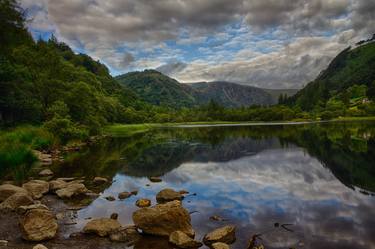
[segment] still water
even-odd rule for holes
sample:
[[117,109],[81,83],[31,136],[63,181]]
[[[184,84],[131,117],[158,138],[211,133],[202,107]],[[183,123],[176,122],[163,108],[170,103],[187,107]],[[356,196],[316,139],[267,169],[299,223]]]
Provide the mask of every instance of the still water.
[[[131,214],[136,210],[135,201],[139,198],[150,198],[155,204],[155,194],[163,188],[184,189],[197,195],[188,195],[182,203],[192,214],[192,223],[199,240],[209,231],[226,224],[235,224],[237,228],[237,239],[232,248],[245,248],[249,239],[255,234],[261,234],[261,243],[267,248],[375,248],[375,123],[336,123],[268,126],[213,127],[190,127],[161,129],[127,138],[110,138],[84,152],[73,156],[63,164],[58,166],[53,170],[64,176],[105,176],[113,180],[112,184],[94,201],[87,207],[78,212],[78,224],[71,228],[72,232],[80,230],[87,221],[87,217],[109,217],[112,212],[119,213],[119,221],[123,224],[132,224]],[[138,195],[122,201],[110,202],[103,198],[110,195],[117,197],[119,192],[139,190]],[[150,183],[148,176],[162,176],[162,183]],[[212,215],[217,215],[225,219],[221,221],[209,220]],[[282,226],[275,227],[275,223],[290,224],[285,230]],[[144,248],[137,245],[133,248]]]

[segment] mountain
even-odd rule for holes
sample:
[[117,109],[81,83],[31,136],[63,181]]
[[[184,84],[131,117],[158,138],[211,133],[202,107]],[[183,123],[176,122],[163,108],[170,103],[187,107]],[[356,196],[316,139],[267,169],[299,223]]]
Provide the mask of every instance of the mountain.
[[177,81],[157,71],[153,70],[146,70],[142,72],[132,72],[122,75],[116,77],[117,81],[121,84],[132,90],[143,100],[151,104],[171,107],[174,108],[187,107],[191,107],[195,105],[196,101],[193,95],[191,90],[188,86],[181,84]]
[[271,89],[261,88],[265,91],[271,95],[274,103],[278,103],[280,95],[288,97],[291,97],[297,93],[300,89]]
[[374,88],[375,72],[375,40],[369,40],[365,42],[357,43],[357,46],[353,48],[349,47],[341,52],[334,58],[326,69],[322,71],[318,77],[295,95],[289,99],[289,104],[296,104],[305,110],[313,110],[316,106],[325,104],[330,98],[344,93],[351,87],[358,85],[362,85],[369,89]]
[[204,104],[208,103],[211,99],[220,104],[227,107],[236,107],[256,105],[269,105],[274,104],[274,102],[271,95],[262,89],[254,87],[237,84],[228,82],[206,82],[185,84],[192,88],[192,92],[196,99],[199,104]]
[[272,95],[263,89],[254,87],[225,82],[217,82],[181,83],[155,70],[146,70],[142,72],[133,72],[122,75],[116,77],[117,81],[135,92],[142,100],[152,104],[166,106],[174,108],[189,107],[197,106],[207,104],[210,100],[214,100],[218,104],[228,107],[236,107],[256,105],[271,105],[278,102]]

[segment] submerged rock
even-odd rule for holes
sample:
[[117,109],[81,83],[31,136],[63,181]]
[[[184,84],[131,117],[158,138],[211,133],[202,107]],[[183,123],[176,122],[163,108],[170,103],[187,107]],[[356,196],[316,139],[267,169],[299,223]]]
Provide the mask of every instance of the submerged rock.
[[49,183],[45,181],[41,180],[32,180],[22,185],[22,187],[28,191],[34,199],[39,199],[43,197],[43,195],[49,192]]
[[20,219],[20,225],[22,236],[25,240],[32,241],[41,241],[51,239],[55,237],[58,227],[58,225],[54,215],[51,211],[43,209],[32,209],[27,211],[25,215]]
[[110,233],[110,240],[116,242],[121,242],[126,243],[127,246],[133,245],[135,243],[141,238],[141,236],[138,232],[135,226],[127,226],[125,227],[121,227],[118,229]]
[[10,184],[2,184],[4,185],[0,185],[0,202],[4,201],[5,200],[12,195],[18,192],[22,192],[23,193],[28,194],[27,190],[26,190],[23,188]]
[[70,198],[74,196],[87,193],[88,191],[84,184],[80,183],[70,182],[72,183],[68,183],[68,185],[64,188],[57,190],[56,193],[60,198]]
[[198,248],[202,246],[203,244],[200,242],[196,241],[181,231],[174,231],[176,232],[172,232],[169,237],[169,242],[174,245],[178,247],[183,249],[194,248]]
[[103,237],[107,236],[112,232],[120,228],[121,224],[116,220],[108,218],[101,218],[99,219],[95,219],[91,221],[88,222],[83,229],[84,234],[85,233],[93,233],[98,235],[99,236]]
[[156,195],[156,199],[158,203],[164,203],[176,200],[182,200],[182,195],[178,192],[177,192],[172,189],[167,188],[162,190]]
[[133,213],[133,221],[137,228],[141,229],[144,233],[153,235],[168,236],[175,231],[181,231],[189,236],[194,236],[194,232],[191,225],[191,221],[189,213],[186,209],[182,207],[180,201],[175,201],[164,204],[159,204],[152,207],[148,207],[144,208],[138,210]]
[[93,179],[93,183],[97,185],[103,184],[108,182],[108,179],[103,177],[96,177]]
[[153,177],[149,177],[149,180],[152,182],[162,182],[162,179],[160,177],[152,176]]
[[228,244],[232,244],[235,240],[235,230],[236,230],[235,226],[228,225],[223,227],[222,227],[215,230],[205,235],[203,239],[204,244],[208,245],[209,246],[213,244],[213,243],[220,242]]
[[118,194],[118,198],[121,200],[127,199],[128,198],[132,196],[133,194],[130,192],[122,192]]
[[14,211],[20,206],[29,205],[33,204],[33,199],[27,194],[22,192],[18,192],[9,197],[4,201],[0,204],[0,210],[3,211]]
[[138,199],[136,202],[136,206],[140,207],[142,208],[151,206],[151,200],[147,199]]
[[44,177],[48,176],[52,176],[54,173],[49,169],[45,169],[39,172],[39,176]]
[[116,200],[115,197],[111,196],[109,196],[105,197],[106,200],[111,201],[115,201]]
[[217,243],[213,243],[211,246],[212,249],[230,249],[229,245],[221,242],[215,242]]

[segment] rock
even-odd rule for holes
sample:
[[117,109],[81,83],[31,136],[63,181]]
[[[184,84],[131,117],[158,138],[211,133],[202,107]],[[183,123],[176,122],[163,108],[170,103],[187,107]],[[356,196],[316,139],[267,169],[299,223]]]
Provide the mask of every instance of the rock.
[[33,205],[23,206],[19,206],[16,210],[18,214],[25,214],[27,211],[35,209],[40,209],[49,210],[49,209],[46,205],[40,204],[31,204]]
[[130,246],[137,242],[141,237],[141,236],[138,232],[135,226],[128,226],[124,227],[120,227],[119,229],[112,231],[110,235],[110,240],[116,242],[121,242],[126,243],[127,246]]
[[75,177],[61,177],[63,178],[58,178],[55,180],[59,181],[70,182],[76,179]]
[[140,207],[142,208],[151,206],[151,200],[147,199],[138,199],[136,202],[136,206]]
[[161,190],[156,196],[156,199],[158,203],[164,203],[176,200],[182,200],[182,195],[178,192],[177,192],[172,189],[167,189],[169,188]]
[[184,195],[189,194],[189,191],[185,190],[181,190],[180,189],[179,194]]
[[0,210],[5,211],[14,211],[20,206],[29,205],[33,204],[33,199],[27,194],[22,192],[18,192],[9,197],[3,202],[0,205]]
[[44,177],[48,176],[52,176],[54,173],[49,169],[45,169],[39,172],[39,176]]
[[136,196],[138,194],[138,190],[134,190],[130,192],[132,193],[131,194]]
[[108,236],[111,232],[116,230],[120,228],[121,224],[116,220],[108,218],[101,218],[99,219],[95,219],[91,221],[88,222],[83,229],[84,234],[85,233],[94,233],[102,237]]
[[169,237],[169,242],[179,248],[184,248],[182,249],[189,248],[198,248],[202,246],[203,244],[200,242],[194,240],[190,237],[184,233],[180,231],[174,231],[176,232],[172,232]]
[[10,184],[2,184],[4,185],[0,185],[0,202],[4,201],[5,200],[12,195],[18,192],[22,192],[23,193],[28,194],[27,190],[26,190],[23,188]]
[[64,188],[57,190],[56,193],[60,198],[70,198],[74,196],[87,193],[88,191],[84,184],[80,183],[71,182]]
[[108,179],[107,179],[103,177],[95,177],[93,180],[94,184],[98,185],[103,184],[108,182]]
[[22,236],[25,240],[32,241],[42,241],[54,238],[58,229],[58,225],[54,215],[51,211],[43,209],[32,209],[27,211],[25,215],[20,219],[20,225]]
[[133,221],[137,228],[141,229],[144,233],[153,235],[168,236],[173,232],[178,230],[183,232],[189,236],[194,236],[194,232],[191,225],[191,221],[189,213],[186,209],[182,207],[180,201],[175,201],[164,204],[159,204],[155,206],[143,208],[138,210],[133,213]]
[[153,177],[149,177],[149,180],[152,182],[160,182],[163,180],[159,177],[151,176]]
[[54,193],[58,190],[64,188],[68,185],[68,183],[62,180],[56,179],[58,180],[53,180],[49,182],[49,188],[50,192]]
[[0,240],[0,247],[5,246],[3,247],[7,247],[8,243],[8,241],[6,240]]
[[118,213],[112,213],[110,217],[112,219],[117,220],[118,218]]
[[48,248],[41,244],[37,244],[37,245],[32,248],[34,249],[48,249]]
[[121,200],[127,199],[128,198],[132,196],[132,193],[130,192],[122,192],[118,194],[118,198]]
[[235,226],[232,226],[229,225],[222,227],[215,230],[205,235],[203,239],[204,244],[208,245],[209,246],[213,244],[213,243],[220,242],[228,244],[232,244],[235,240],[235,230],[236,230]]
[[106,200],[111,201],[115,201],[116,200],[115,197],[111,196],[109,196],[105,197]]
[[22,185],[22,187],[28,191],[31,195],[33,199],[39,199],[43,197],[43,195],[49,192],[49,183],[45,181],[39,180],[32,180]]
[[213,243],[211,246],[212,249],[230,249],[229,245],[221,242],[215,242],[217,243]]

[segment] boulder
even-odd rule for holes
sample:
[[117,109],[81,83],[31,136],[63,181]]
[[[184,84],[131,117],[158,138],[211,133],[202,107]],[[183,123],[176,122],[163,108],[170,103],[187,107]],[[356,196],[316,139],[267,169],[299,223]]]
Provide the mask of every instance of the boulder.
[[130,246],[137,242],[141,237],[141,236],[138,232],[135,226],[128,226],[124,227],[120,227],[119,229],[117,229],[110,233],[110,240],[116,242],[121,242],[126,243],[127,246]]
[[3,202],[0,205],[0,210],[5,211],[14,211],[20,206],[29,205],[33,204],[33,199],[27,194],[22,192],[18,192],[9,197]]
[[213,244],[213,243],[220,242],[227,244],[232,244],[235,240],[235,230],[236,230],[235,226],[228,225],[223,227],[222,227],[215,230],[205,235],[203,239],[204,244],[208,245],[209,246]]
[[169,237],[169,242],[179,248],[185,249],[192,248],[198,248],[202,246],[203,244],[200,242],[196,241],[181,231],[174,231],[176,232],[172,232]]
[[56,193],[60,198],[70,198],[74,196],[87,193],[88,191],[84,184],[80,183],[71,182],[64,188],[57,190]]
[[135,226],[140,229],[147,234],[163,236],[169,236],[172,232],[176,231],[180,231],[190,236],[194,236],[194,232],[191,225],[191,221],[189,213],[185,208],[183,208],[180,201],[173,201],[165,204],[159,204],[152,207],[148,207],[140,209],[134,212],[132,217],[134,222]]
[[96,177],[93,179],[93,183],[97,185],[103,184],[108,182],[108,179],[103,177]]
[[221,242],[215,242],[217,243],[213,243],[211,246],[212,249],[230,249],[229,245]]
[[120,228],[121,224],[116,220],[108,218],[99,218],[88,222],[83,229],[84,234],[85,233],[93,233],[98,235],[99,236],[103,237],[107,236],[112,232]]
[[25,240],[32,241],[42,241],[54,238],[56,234],[58,227],[57,221],[56,221],[55,216],[51,211],[44,209],[32,209],[27,211],[25,215],[20,219],[20,225],[22,236]]
[[48,176],[52,176],[54,173],[49,169],[45,169],[39,172],[39,176],[44,177]]
[[0,185],[0,202],[4,201],[5,200],[12,195],[18,192],[21,192],[26,194],[29,192],[23,188],[10,184],[2,184],[4,185]]
[[121,200],[127,199],[128,198],[132,196],[133,194],[130,192],[122,192],[118,194],[118,198]]
[[49,249],[47,247],[41,244],[37,244],[37,245],[32,248],[34,249]]
[[26,213],[27,211],[35,209],[40,209],[49,210],[49,209],[46,205],[40,204],[31,204],[33,205],[24,206],[20,206],[16,209],[17,213],[22,215]]
[[68,185],[68,183],[62,180],[56,179],[58,180],[53,180],[49,182],[49,188],[50,192],[54,193],[58,190],[64,188]]
[[22,187],[28,191],[31,195],[33,199],[39,199],[43,197],[43,195],[49,192],[49,183],[45,181],[39,180],[32,180],[22,185]]
[[147,199],[138,199],[136,202],[136,206],[140,207],[142,208],[151,206],[151,200]]
[[182,200],[182,195],[178,192],[177,192],[172,189],[167,188],[162,190],[156,195],[156,199],[158,203],[164,203],[176,200]]

